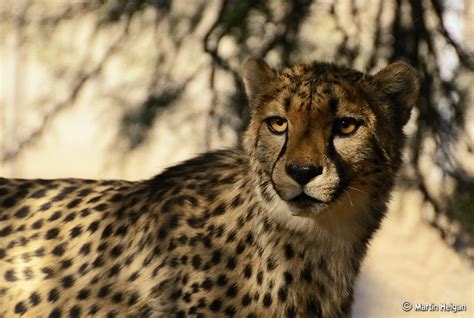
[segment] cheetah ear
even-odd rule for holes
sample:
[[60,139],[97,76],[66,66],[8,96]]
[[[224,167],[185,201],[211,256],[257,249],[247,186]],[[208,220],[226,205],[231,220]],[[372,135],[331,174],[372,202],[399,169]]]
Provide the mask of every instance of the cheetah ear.
[[415,106],[418,98],[420,87],[420,77],[414,68],[403,62],[397,62],[389,65],[374,75],[373,80],[377,88],[383,92],[388,98],[391,103],[392,111],[396,118],[403,127],[410,118],[411,109]]
[[274,70],[264,61],[262,59],[254,58],[248,58],[244,63],[242,67],[243,75],[243,79],[246,93],[250,101],[251,101],[275,78],[276,74]]

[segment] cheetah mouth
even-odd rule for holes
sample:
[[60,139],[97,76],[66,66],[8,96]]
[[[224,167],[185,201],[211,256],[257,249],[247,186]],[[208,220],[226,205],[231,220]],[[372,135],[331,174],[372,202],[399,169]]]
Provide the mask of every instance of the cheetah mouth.
[[302,205],[307,206],[317,203],[318,204],[325,203],[325,202],[310,196],[303,192],[302,193],[298,195],[289,201],[298,205]]

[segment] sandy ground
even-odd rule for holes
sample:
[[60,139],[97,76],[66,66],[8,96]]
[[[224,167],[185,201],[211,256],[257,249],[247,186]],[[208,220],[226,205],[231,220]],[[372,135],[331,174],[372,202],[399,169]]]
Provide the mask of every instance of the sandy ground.
[[[353,318],[381,317],[474,317],[474,272],[469,262],[458,255],[443,242],[436,230],[421,221],[420,214],[415,208],[422,206],[422,198],[420,194],[415,192],[397,192],[393,199],[389,213],[382,226],[372,243],[356,287],[355,300],[353,311]],[[415,310],[416,304],[435,304],[442,308],[441,304],[458,304],[467,306],[467,311],[454,312],[431,311],[423,312]],[[414,308],[408,312],[402,311],[402,303],[406,301],[410,302]]]

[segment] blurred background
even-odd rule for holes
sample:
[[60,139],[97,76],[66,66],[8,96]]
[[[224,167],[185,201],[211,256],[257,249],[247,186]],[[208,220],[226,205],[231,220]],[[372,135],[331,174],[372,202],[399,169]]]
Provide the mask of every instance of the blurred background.
[[[372,244],[357,284],[353,317],[474,317],[474,100],[474,0],[216,0],[88,0],[2,0],[0,6],[0,177],[55,178],[59,177],[145,179],[159,173],[163,168],[211,149],[238,146],[248,120],[248,110],[240,75],[240,65],[248,55],[264,57],[274,68],[314,60],[333,61],[373,73],[395,60],[404,60],[416,68],[423,77],[422,94],[406,130],[409,137],[405,160],[387,217]],[[450,303],[467,305],[467,313],[404,312],[401,308],[402,301],[417,303]]]

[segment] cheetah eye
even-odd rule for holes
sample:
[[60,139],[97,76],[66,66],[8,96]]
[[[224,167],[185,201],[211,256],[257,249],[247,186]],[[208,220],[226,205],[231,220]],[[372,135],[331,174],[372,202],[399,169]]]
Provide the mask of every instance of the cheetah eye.
[[357,130],[357,128],[361,125],[361,121],[351,117],[345,117],[337,119],[334,125],[334,129],[335,133],[341,135],[345,136],[349,135]]
[[283,134],[287,131],[288,125],[288,124],[287,120],[281,117],[275,116],[273,116],[266,119],[266,122],[270,131],[274,134],[279,135]]

